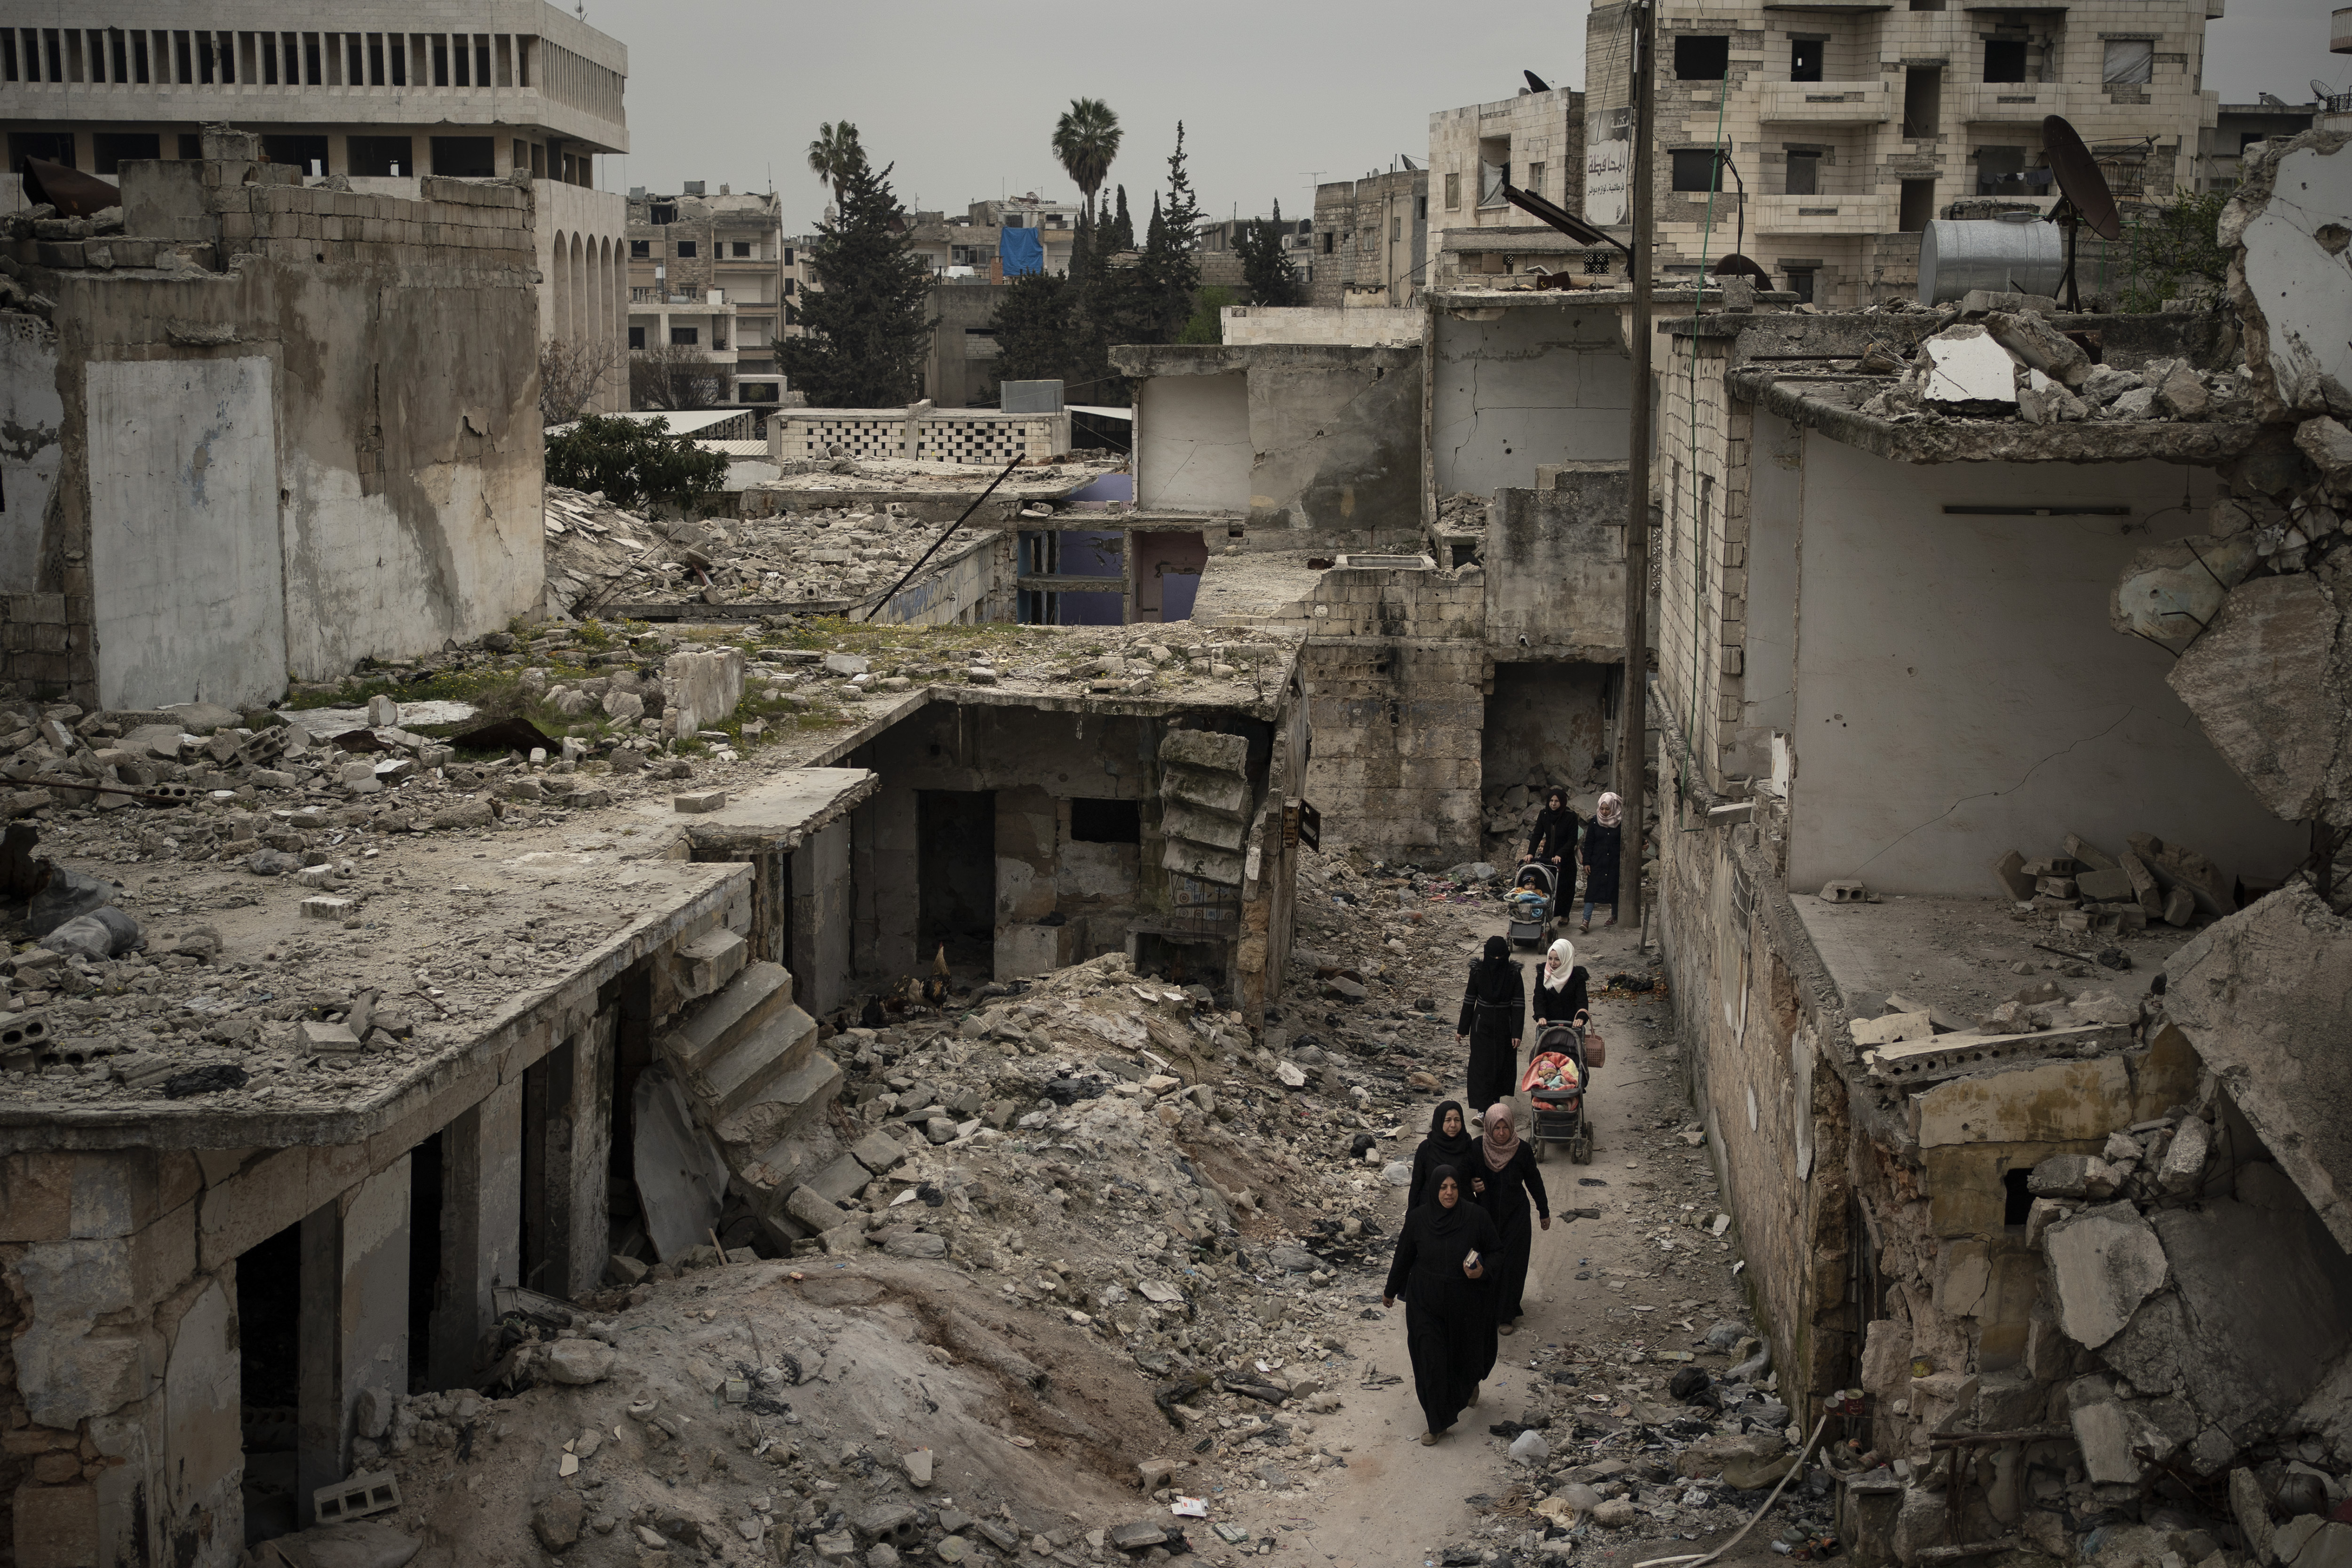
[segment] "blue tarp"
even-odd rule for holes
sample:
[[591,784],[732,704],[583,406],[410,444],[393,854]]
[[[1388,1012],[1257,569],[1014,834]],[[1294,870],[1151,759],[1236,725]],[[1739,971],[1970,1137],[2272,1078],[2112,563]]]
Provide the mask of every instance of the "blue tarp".
[[1008,279],[1023,275],[1043,272],[1042,234],[1039,230],[1024,227],[1002,229],[999,247],[1003,276]]

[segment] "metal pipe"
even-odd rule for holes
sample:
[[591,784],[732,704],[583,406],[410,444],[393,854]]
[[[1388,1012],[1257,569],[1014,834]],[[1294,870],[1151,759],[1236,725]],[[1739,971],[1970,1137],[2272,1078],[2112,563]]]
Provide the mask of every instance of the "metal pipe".
[[921,567],[1024,459],[1024,455],[1017,455],[991,483],[938,538],[898,582],[868,608],[861,619],[868,622],[909,582]]

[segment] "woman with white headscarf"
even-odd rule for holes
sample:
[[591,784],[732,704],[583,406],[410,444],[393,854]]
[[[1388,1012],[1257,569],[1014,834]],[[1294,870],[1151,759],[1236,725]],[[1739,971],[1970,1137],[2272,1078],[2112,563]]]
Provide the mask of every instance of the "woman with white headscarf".
[[1575,1026],[1589,1009],[1589,972],[1575,962],[1575,946],[1564,938],[1551,943],[1533,994],[1532,1009],[1538,1035],[1547,1023]]
[[1586,878],[1581,931],[1589,933],[1595,904],[1607,905],[1611,913],[1605,923],[1613,925],[1619,895],[1620,859],[1622,836],[1622,797],[1613,791],[1601,795],[1594,819],[1585,827],[1580,845],[1580,867]]

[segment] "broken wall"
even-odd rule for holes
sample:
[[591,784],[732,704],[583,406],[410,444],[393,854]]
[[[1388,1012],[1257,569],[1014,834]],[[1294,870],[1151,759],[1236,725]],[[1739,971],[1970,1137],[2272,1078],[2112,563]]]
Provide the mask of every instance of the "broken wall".
[[[929,705],[855,750],[847,764],[875,770],[882,788],[851,817],[852,942],[857,973],[887,981],[928,970],[931,953],[920,950],[922,868],[927,851],[919,829],[919,795],[927,791],[988,792],[993,795],[995,963],[1000,977],[1037,973],[1129,949],[1139,929],[1214,952],[1217,988],[1239,987],[1245,926],[1265,935],[1271,915],[1248,913],[1252,901],[1271,899],[1293,860],[1268,850],[1229,892],[1176,878],[1164,868],[1160,746],[1171,719],[1089,710],[940,702]],[[1213,718],[1212,726],[1247,733],[1253,781],[1247,832],[1263,836],[1260,814],[1271,809],[1277,838],[1289,761],[1270,772],[1276,727],[1235,712]],[[1092,827],[1080,837],[1078,813],[1099,825],[1098,802],[1132,807],[1136,837],[1130,842]]]
[[1622,661],[1625,612],[1625,534],[1628,518],[1626,464],[1603,460],[1568,465],[1547,489],[1505,488],[1496,491],[1488,508],[1483,561],[1486,574],[1486,635],[1499,647],[1542,648],[1559,658],[1610,663]]
[[1135,460],[1138,504],[1145,510],[1245,512],[1253,532],[1269,548],[1356,548],[1402,542],[1418,533],[1423,458],[1419,435],[1423,356],[1415,343],[1368,346],[1285,342],[1220,346],[1122,346],[1113,350],[1114,365],[1138,381]]
[[1538,465],[1578,460],[1626,458],[1630,435],[1631,371],[1615,306],[1578,305],[1557,294],[1529,294],[1528,300],[1451,307],[1433,298],[1427,342],[1429,483],[1421,521],[1434,522],[1440,500],[1459,493],[1488,496],[1500,488],[1533,488]]
[[[409,656],[498,629],[541,600],[544,534],[529,190],[427,178],[423,201],[366,197],[391,216],[345,217],[339,205],[362,198],[292,183],[268,166],[214,162],[147,165],[126,198],[126,227],[163,229],[168,239],[116,241],[113,271],[95,268],[87,247],[15,242],[39,289],[56,299],[57,359],[49,387],[65,411],[58,484],[45,512],[10,508],[0,539],[11,613],[62,610],[63,634],[10,634],[5,676],[120,709],[205,700],[239,706],[275,700],[289,679],[332,679],[361,658]],[[184,231],[218,234],[217,249],[241,251],[234,272],[130,270],[126,258],[166,250]],[[12,357],[13,401],[39,400],[40,355]]]
[[[2136,831],[2192,846],[2236,877],[2274,881],[2304,856],[2303,834],[2269,816],[2203,737],[2165,679],[2171,662],[2161,650],[2115,636],[2105,624],[2109,588],[2145,538],[2206,532],[2213,492],[2210,471],[2152,462],[2095,466],[1967,463],[1924,468],[1881,459],[1816,433],[1803,435],[1802,635],[1798,647],[1790,884],[1804,889],[1846,876],[1896,893],[1989,892],[1986,866],[2013,847],[2042,844],[2060,821],[2095,843],[2123,843]],[[2130,508],[2128,516],[2031,514],[2067,505]],[[1759,444],[1776,440],[1775,416],[1759,412]],[[1958,514],[1961,507],[2012,509],[2005,513]]]

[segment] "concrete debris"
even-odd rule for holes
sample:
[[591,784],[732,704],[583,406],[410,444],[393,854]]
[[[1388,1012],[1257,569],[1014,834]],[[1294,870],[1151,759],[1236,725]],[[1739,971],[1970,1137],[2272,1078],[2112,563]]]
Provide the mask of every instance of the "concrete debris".
[[2352,1136],[2336,1109],[2352,1101],[2352,1058],[2326,1043],[2352,1037],[2352,921],[2335,913],[2307,884],[2292,885],[2212,925],[2173,955],[2166,966],[2166,1016],[2186,1037],[2282,1168],[2302,1192],[2340,1247],[2352,1248]]
[[2310,572],[2242,581],[2203,613],[2208,626],[2168,672],[2168,682],[2197,717],[2207,738],[2269,811],[2287,821],[2319,819],[2335,827],[2352,826],[2352,612],[2336,580]]

